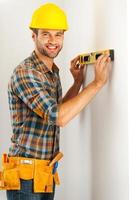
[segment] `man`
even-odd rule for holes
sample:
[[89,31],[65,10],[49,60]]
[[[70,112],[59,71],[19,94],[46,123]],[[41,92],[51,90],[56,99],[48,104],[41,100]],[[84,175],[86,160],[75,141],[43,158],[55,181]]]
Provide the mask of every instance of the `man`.
[[[78,114],[79,114],[105,84],[107,82],[109,73],[109,66],[110,60],[109,55],[101,56],[98,59],[95,65],[95,79],[79,93],[81,87],[83,82],[83,74],[84,66],[79,64],[79,55],[71,61],[71,66],[70,70],[74,78],[74,82],[72,86],[68,91],[66,95],[62,99],[62,91],[59,74],[59,68],[54,64],[54,59],[59,53],[63,47],[64,33],[68,28],[66,16],[63,10],[53,3],[48,3],[43,5],[35,11],[32,17],[30,28],[32,31],[32,38],[35,44],[35,49],[31,55],[18,65],[13,74],[10,81],[8,90],[9,98],[9,103],[13,130],[13,134],[11,140],[11,145],[9,151],[9,158],[27,158],[26,163],[24,161],[18,165],[23,166],[23,172],[27,171],[27,166],[31,164],[31,162],[44,161],[51,161],[56,156],[59,151],[59,137],[60,127],[63,127]],[[52,193],[47,190],[43,192],[34,192],[33,188],[38,187],[41,182],[39,182],[37,187],[35,182],[33,186],[33,179],[27,178],[29,171],[28,171],[26,175],[22,172],[19,190],[7,190],[7,200],[15,200],[24,199],[29,200],[33,199],[40,200],[42,199],[47,200],[54,200],[54,192],[55,184],[53,184],[53,189]],[[34,170],[38,171],[41,169],[36,167]],[[19,166],[20,171],[22,167]],[[45,174],[45,168],[43,172]],[[24,175],[26,178],[22,178]]]

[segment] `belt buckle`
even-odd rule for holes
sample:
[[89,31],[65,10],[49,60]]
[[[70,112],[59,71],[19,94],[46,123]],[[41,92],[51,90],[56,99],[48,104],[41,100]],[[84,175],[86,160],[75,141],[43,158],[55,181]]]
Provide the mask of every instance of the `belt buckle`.
[[23,164],[28,164],[32,165],[33,161],[32,160],[24,159],[25,160],[20,160],[20,163]]

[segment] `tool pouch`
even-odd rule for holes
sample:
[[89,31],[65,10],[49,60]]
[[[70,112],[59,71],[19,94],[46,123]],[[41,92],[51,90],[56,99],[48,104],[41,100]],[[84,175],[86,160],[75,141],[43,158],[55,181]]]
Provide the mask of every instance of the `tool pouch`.
[[34,179],[34,192],[52,192],[53,190],[53,182],[52,167],[48,166],[43,166],[45,165],[38,162],[35,163]]
[[0,171],[0,190],[4,189],[4,182],[3,175],[2,171]]
[[[19,173],[19,175],[20,179],[27,180],[33,179],[34,177],[34,165],[32,164],[24,164],[22,163],[18,165]],[[26,160],[23,158],[21,158],[21,161]]]
[[3,185],[2,189],[11,190],[19,190],[20,188],[20,181],[18,169],[13,163],[7,163],[3,165],[3,171],[1,173],[1,182]]

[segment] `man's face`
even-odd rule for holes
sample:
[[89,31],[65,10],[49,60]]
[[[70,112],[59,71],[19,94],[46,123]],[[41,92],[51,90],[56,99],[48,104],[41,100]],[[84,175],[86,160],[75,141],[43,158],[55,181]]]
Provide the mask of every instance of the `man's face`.
[[61,50],[63,46],[64,35],[64,31],[62,30],[50,30],[44,29],[40,29],[39,28],[37,36],[34,32],[32,36],[35,43],[36,47],[40,54],[43,54],[41,55],[46,56],[50,58],[54,58],[58,55]]

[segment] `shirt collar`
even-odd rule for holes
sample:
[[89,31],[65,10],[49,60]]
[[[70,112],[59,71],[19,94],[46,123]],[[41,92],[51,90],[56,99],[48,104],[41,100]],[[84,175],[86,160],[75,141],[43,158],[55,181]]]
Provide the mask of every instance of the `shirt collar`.
[[59,68],[57,67],[55,63],[53,63],[52,70],[53,68],[52,72],[44,63],[44,62],[39,59],[34,50],[31,55],[33,61],[35,65],[35,68],[39,70],[39,71],[43,71],[45,73],[50,72],[54,73],[55,72],[59,72]]

